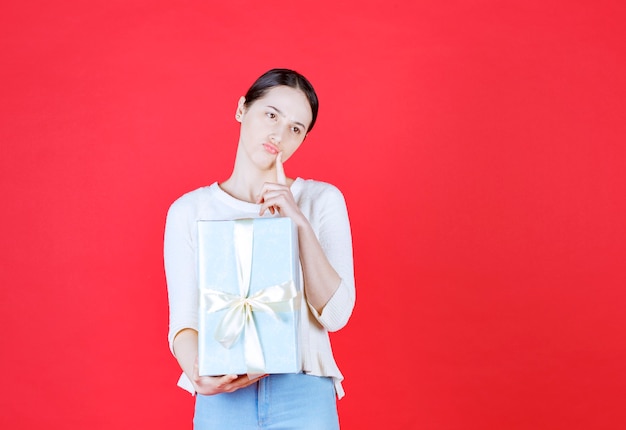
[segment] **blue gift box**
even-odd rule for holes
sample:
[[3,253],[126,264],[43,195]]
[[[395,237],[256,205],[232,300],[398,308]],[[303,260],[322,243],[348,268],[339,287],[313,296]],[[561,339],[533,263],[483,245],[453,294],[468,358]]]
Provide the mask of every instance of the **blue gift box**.
[[247,374],[251,376],[266,373],[298,373],[301,369],[300,351],[298,340],[299,315],[302,298],[297,237],[297,229],[289,217],[234,220],[230,221],[198,221],[198,273],[200,301],[199,320],[199,375]]

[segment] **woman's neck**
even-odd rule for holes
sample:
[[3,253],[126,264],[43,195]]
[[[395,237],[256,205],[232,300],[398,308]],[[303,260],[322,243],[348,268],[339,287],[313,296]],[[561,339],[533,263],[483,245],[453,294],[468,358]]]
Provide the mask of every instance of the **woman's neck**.
[[224,191],[236,199],[252,203],[256,203],[259,195],[265,182],[274,182],[276,179],[272,180],[272,175],[267,175],[257,174],[253,175],[249,173],[244,175],[238,174],[234,170],[230,177],[219,185]]

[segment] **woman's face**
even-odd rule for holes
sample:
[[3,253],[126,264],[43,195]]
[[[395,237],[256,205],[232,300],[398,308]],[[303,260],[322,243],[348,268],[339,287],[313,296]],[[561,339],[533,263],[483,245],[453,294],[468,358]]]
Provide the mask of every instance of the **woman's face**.
[[282,152],[282,160],[286,161],[298,148],[305,138],[308,126],[312,119],[312,112],[307,98],[301,90],[285,86],[277,86],[268,90],[263,97],[256,100],[249,106],[244,107],[245,99],[241,97],[237,110],[236,118],[241,122],[240,143],[250,159],[262,168],[272,167],[278,153]]

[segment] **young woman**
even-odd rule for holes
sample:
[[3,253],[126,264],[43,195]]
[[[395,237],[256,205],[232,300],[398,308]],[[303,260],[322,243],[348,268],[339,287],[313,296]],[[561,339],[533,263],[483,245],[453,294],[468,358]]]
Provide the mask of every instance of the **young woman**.
[[[315,124],[318,110],[317,95],[308,80],[297,72],[286,69],[272,69],[258,78],[237,104],[235,118],[241,125],[234,167],[229,178],[185,194],[174,202],[168,211],[164,241],[164,256],[170,309],[169,344],[183,371],[179,385],[196,394],[194,429],[339,429],[336,400],[344,395],[341,385],[343,377],[334,361],[328,333],[343,328],[351,315],[355,301],[351,231],[344,198],[337,188],[324,182],[286,177],[282,165],[295,153]],[[297,226],[304,295],[299,332],[303,372],[296,374],[272,374],[249,380],[248,375],[199,376],[197,360],[198,350],[198,288],[196,276],[197,220],[220,220],[269,216],[289,216]]]

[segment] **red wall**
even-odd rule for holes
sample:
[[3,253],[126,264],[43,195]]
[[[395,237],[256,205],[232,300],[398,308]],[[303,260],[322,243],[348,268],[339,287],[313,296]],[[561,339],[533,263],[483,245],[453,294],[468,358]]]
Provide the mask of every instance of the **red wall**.
[[315,2],[99,1],[7,2],[0,9],[0,142],[1,216],[0,322],[2,329],[0,428],[189,429],[194,399],[175,386],[179,370],[166,345],[167,305],[162,260],[163,221],[169,204],[182,193],[227,177],[237,142],[236,102],[255,77],[270,67],[292,67],[310,77],[321,97],[320,121],[299,152],[286,166],[288,174],[333,182],[345,192],[353,225],[358,303],[349,326],[331,337],[344,376],[347,396],[338,403],[344,429],[626,429],[626,289],[626,173],[626,78],[624,22],[626,10],[620,1],[459,1]]

